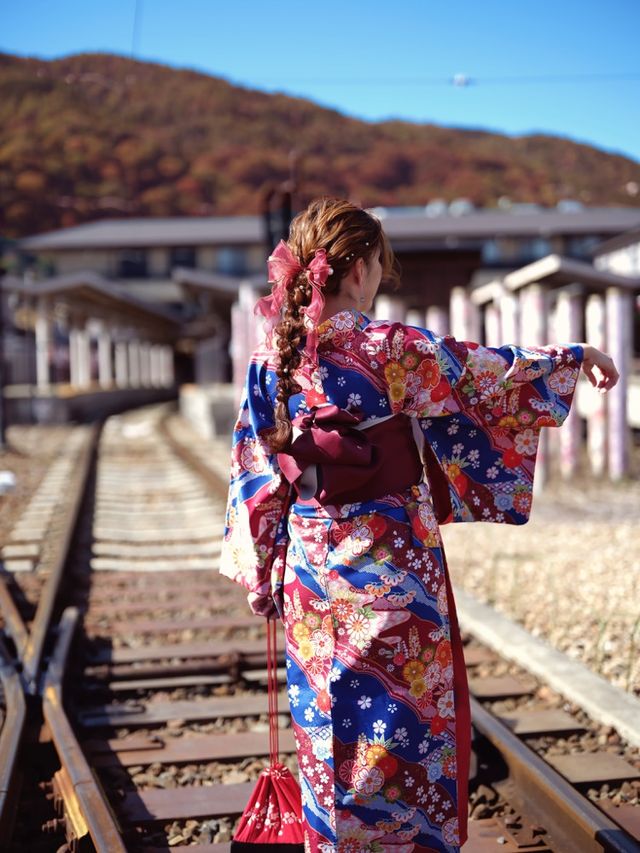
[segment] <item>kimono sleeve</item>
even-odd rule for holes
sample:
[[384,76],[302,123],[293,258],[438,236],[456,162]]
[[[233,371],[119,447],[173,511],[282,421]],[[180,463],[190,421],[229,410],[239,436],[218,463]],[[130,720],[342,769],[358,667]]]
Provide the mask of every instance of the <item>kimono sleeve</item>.
[[528,520],[532,503],[533,483],[541,431],[545,427],[560,427],[570,411],[583,357],[582,347],[577,344],[531,347],[507,346],[492,348],[446,336],[441,337],[428,330],[398,323],[381,323],[372,328],[375,357],[383,362],[379,368],[393,413],[402,412],[415,418],[444,476],[444,483],[438,470],[430,473],[431,493],[446,496],[438,513],[441,522],[480,521],[521,524]]
[[291,493],[290,485],[280,472],[275,455],[270,453],[264,438],[264,432],[273,426],[273,410],[267,392],[267,371],[263,364],[252,362],[249,367],[238,418],[233,433],[230,480],[220,564],[220,573],[247,588],[249,606],[256,615],[268,616],[281,611],[278,601],[280,596],[288,543],[287,514]]
[[502,523],[521,524],[528,520],[532,503],[534,475],[541,431],[545,427],[560,427],[569,414],[583,357],[582,347],[578,345],[531,347],[504,346],[495,349],[467,342],[464,369],[452,390],[453,400],[447,403],[448,417],[438,419],[430,417],[420,420],[423,432],[435,454],[448,481],[452,507],[451,521],[489,521]]
[[456,387],[456,396],[461,409],[490,428],[516,431],[519,436],[517,443],[520,453],[527,456],[529,433],[544,427],[561,427],[570,410],[583,357],[582,347],[576,344],[535,347],[521,347],[510,345],[497,348],[485,347],[468,342],[465,370]]

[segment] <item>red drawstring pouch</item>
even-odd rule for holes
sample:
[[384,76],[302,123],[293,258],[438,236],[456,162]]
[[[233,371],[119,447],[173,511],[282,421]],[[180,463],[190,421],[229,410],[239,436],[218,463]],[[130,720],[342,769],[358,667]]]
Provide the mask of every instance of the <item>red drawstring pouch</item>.
[[270,617],[267,621],[267,676],[270,752],[270,764],[260,775],[252,795],[242,815],[231,844],[231,853],[258,853],[262,851],[276,853],[304,853],[304,845],[300,788],[297,781],[288,768],[279,761],[277,679],[276,620]]

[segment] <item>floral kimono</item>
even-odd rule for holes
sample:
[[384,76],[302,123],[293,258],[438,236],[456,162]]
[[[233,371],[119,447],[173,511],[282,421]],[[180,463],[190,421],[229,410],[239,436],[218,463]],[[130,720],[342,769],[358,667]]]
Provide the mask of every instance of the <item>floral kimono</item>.
[[399,492],[358,503],[329,505],[299,500],[264,441],[264,432],[274,424],[277,354],[266,348],[254,351],[234,436],[230,486],[221,572],[247,588],[252,610],[264,614],[275,605],[285,625],[288,689],[297,747],[305,828],[305,849],[311,853],[420,853],[458,850],[467,837],[467,787],[470,753],[470,723],[468,689],[454,603],[439,530],[439,520],[525,523],[530,513],[534,466],[541,427],[561,425],[569,412],[582,358],[580,345],[487,348],[395,322],[372,321],[359,311],[345,309],[320,325],[317,364],[304,358],[294,377],[303,390],[288,403],[292,418],[328,404],[362,413],[369,420],[400,413],[408,414],[437,460],[441,495],[434,505],[432,476]]

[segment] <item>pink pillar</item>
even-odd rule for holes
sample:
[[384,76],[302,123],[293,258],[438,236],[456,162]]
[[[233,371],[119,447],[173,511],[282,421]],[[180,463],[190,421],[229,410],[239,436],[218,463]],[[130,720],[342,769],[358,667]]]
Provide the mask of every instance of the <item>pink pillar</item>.
[[[582,287],[578,284],[559,290],[555,315],[554,340],[560,343],[571,343],[579,341],[582,337],[581,323],[582,309]],[[575,472],[578,466],[581,434],[581,426],[577,406],[574,405],[567,419],[559,431],[560,470],[563,478],[570,478]]]
[[[521,289],[520,294],[521,340],[523,346],[544,346],[547,342],[547,327],[548,295],[546,287],[538,283],[534,283]],[[540,492],[544,487],[548,479],[549,459],[547,430],[542,429],[540,435],[534,484],[534,493]]]
[[246,283],[242,283],[239,287],[239,303],[242,310],[245,324],[245,330],[247,349],[247,362],[253,351],[258,345],[263,336],[263,332],[261,318],[254,315],[254,307],[258,298],[258,294],[257,290],[253,285]]
[[633,303],[631,293],[616,287],[610,287],[606,293],[606,319],[608,350],[616,365],[620,375],[618,383],[614,389],[607,394],[608,460],[609,476],[614,481],[622,479],[629,471],[629,451],[630,435],[627,419],[627,396],[631,349],[631,326],[633,314]]
[[231,306],[231,332],[230,353],[232,365],[232,373],[236,404],[239,407],[246,376],[247,362],[246,356],[245,329],[244,317],[240,304],[237,302]]
[[248,365],[251,355],[263,336],[263,327],[261,317],[256,317],[253,312],[254,307],[257,297],[257,291],[251,284],[241,283],[238,292],[238,301],[233,304],[231,310],[231,339],[230,352],[232,364],[232,373],[236,402],[239,406],[246,377]]
[[[607,453],[607,438],[606,415],[607,401],[605,396],[598,393],[589,385],[587,389],[593,402],[589,407],[589,413],[587,421],[587,442],[589,461],[592,473],[601,477],[605,472]],[[586,314],[586,341],[602,351],[606,351],[605,308],[603,297],[599,294],[593,294],[587,299]]]
[[432,331],[436,334],[442,336],[450,334],[450,329],[449,312],[445,307],[439,306],[428,306],[426,313],[426,328]]
[[450,301],[451,334],[459,340],[479,342],[480,334],[480,317],[478,307],[472,303],[464,287],[454,287],[451,292]]

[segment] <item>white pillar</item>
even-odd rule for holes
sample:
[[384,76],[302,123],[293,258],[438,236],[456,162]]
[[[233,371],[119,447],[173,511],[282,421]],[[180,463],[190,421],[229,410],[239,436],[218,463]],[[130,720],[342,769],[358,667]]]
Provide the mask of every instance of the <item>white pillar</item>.
[[406,313],[405,320],[404,322],[408,325],[417,327],[424,328],[425,317],[424,312],[417,309],[409,309]]
[[128,342],[128,369],[129,383],[130,387],[136,388],[140,387],[140,345],[138,339],[133,339]]
[[386,294],[380,294],[376,296],[374,304],[374,318],[377,320],[382,320],[405,323],[406,309],[404,300],[400,297],[393,296]]
[[150,376],[151,386],[155,388],[161,387],[162,383],[161,372],[161,362],[160,347],[156,344],[152,344],[150,347]]
[[[558,291],[555,318],[554,340],[561,344],[574,343],[582,339],[581,319],[582,315],[582,288],[580,284],[575,284]],[[562,476],[568,479],[575,473],[578,466],[581,437],[581,425],[576,402],[559,432],[560,468]]]
[[70,384],[77,388],[85,388],[90,385],[90,355],[89,336],[86,327],[78,325],[78,320],[73,318],[69,334]]
[[87,388],[91,383],[90,339],[88,330],[85,325],[84,327],[76,330],[76,340],[78,363],[78,387],[83,388]]
[[112,353],[112,345],[111,330],[104,324],[98,334],[98,377],[99,385],[104,388],[110,387],[113,382]]
[[170,387],[173,383],[174,379],[173,368],[173,351],[171,347],[166,345],[160,345],[158,348],[158,366],[160,387]]
[[485,307],[485,342],[487,346],[496,348],[501,345],[501,326],[499,309],[496,302],[492,301]]
[[516,346],[520,341],[518,297],[516,293],[505,290],[500,298],[501,345],[515,344]]
[[627,421],[627,394],[631,352],[633,305],[632,294],[620,288],[612,287],[606,291],[606,319],[608,351],[619,371],[619,379],[616,387],[607,394],[608,460],[609,477],[614,481],[621,480],[629,471],[630,433]]
[[148,342],[141,342],[139,349],[140,375],[140,383],[142,387],[150,387],[151,383],[150,352],[150,346]]
[[[585,390],[590,394],[591,401],[587,421],[587,442],[589,461],[592,473],[601,477],[605,471],[607,455],[607,431],[606,418],[607,398],[588,385]],[[588,297],[586,308],[586,341],[602,351],[606,350],[605,306],[603,297],[599,294],[594,294]]]
[[51,339],[51,321],[48,312],[48,305],[45,299],[39,298],[37,301],[35,327],[36,367],[36,384],[39,390],[44,390],[49,388],[50,382],[50,354],[49,354]]
[[[547,342],[547,334],[546,321],[548,313],[548,293],[546,287],[538,283],[534,283],[521,289],[520,296],[521,337],[523,346],[544,346]],[[548,440],[547,431],[543,428],[540,432],[534,483],[534,494],[540,492],[544,487],[548,479]]]
[[80,384],[79,379],[79,369],[78,365],[79,361],[78,348],[78,328],[73,323],[69,329],[69,360],[70,384],[72,387],[76,387]]
[[432,305],[427,308],[426,315],[426,328],[438,335],[442,336],[450,334],[450,329],[449,312],[444,306],[438,306]]
[[126,342],[122,341],[115,342],[115,380],[117,388],[126,388],[129,384],[128,361],[128,347]]
[[166,355],[166,373],[167,387],[173,386],[175,382],[174,357],[174,349],[170,346],[164,347]]

